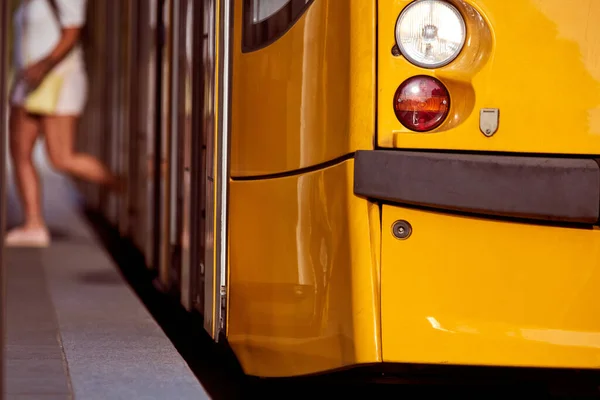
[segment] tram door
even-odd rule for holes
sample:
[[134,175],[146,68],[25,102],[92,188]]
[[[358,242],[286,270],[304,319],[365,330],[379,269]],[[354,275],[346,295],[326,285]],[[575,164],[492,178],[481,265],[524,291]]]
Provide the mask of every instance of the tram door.
[[179,57],[187,66],[183,73],[185,83],[180,86],[180,103],[185,106],[181,113],[178,143],[184,150],[179,155],[181,173],[176,177],[181,184],[175,189],[179,199],[177,204],[176,221],[172,226],[177,229],[177,239],[180,243],[181,257],[177,259],[181,280],[181,301],[189,309],[195,309],[203,315],[205,328],[217,341],[220,332],[224,329],[226,301],[226,286],[227,222],[228,144],[228,94],[229,70],[224,66],[228,64],[228,48],[222,44],[223,28],[231,26],[225,17],[229,12],[229,0],[206,0],[202,2],[181,0],[189,8],[180,7],[181,16],[178,20],[185,26],[180,29],[180,47],[186,51],[186,57]]
[[206,63],[206,54],[210,53],[204,32],[208,18],[205,12],[211,2],[199,2],[192,0],[165,0],[163,21],[168,21],[165,69],[162,76],[169,81],[163,84],[164,112],[162,151],[168,161],[168,171],[162,182],[164,188],[162,212],[167,212],[168,218],[163,219],[163,252],[162,279],[163,289],[167,289],[173,294],[179,295],[184,306],[189,310],[203,303],[204,291],[203,285],[198,285],[197,281],[203,281],[204,271],[205,206],[206,192],[206,142],[212,127],[209,116],[212,111],[212,90],[210,68]]
[[219,0],[164,0],[162,20],[166,29],[163,63],[161,143],[161,156],[166,170],[160,174],[161,189],[160,200],[161,228],[159,277],[164,290],[178,295],[188,310],[197,309],[204,317],[205,328],[214,338],[224,326],[225,288],[226,242],[226,196],[228,165],[228,132],[222,128],[228,124],[228,112],[226,90],[229,72],[223,72],[223,64],[217,69],[217,54],[222,51],[222,44],[217,45],[223,26],[217,27],[217,21],[221,21],[226,11],[219,7]]
[[179,198],[175,215],[177,222],[172,226],[177,228],[177,237],[180,253],[173,260],[180,272],[181,284],[181,301],[188,310],[195,309],[206,317],[205,304],[206,267],[207,259],[212,259],[213,249],[210,241],[212,226],[206,221],[214,214],[212,210],[213,204],[209,200],[214,193],[209,176],[209,167],[214,161],[212,149],[215,123],[214,105],[215,95],[215,63],[214,26],[215,4],[214,0],[199,2],[184,0],[181,6],[180,50],[186,57],[179,57],[184,66],[180,65],[181,87],[180,102],[183,106],[179,123],[183,134],[179,139],[179,144],[182,148],[179,154],[180,159],[177,192]]
[[211,147],[213,143],[214,125],[215,70],[214,65],[214,24],[215,5],[213,0],[199,2],[192,0],[171,0],[169,11],[170,32],[168,38],[170,58],[168,63],[170,84],[168,91],[169,101],[164,104],[170,111],[163,113],[169,120],[163,126],[169,133],[163,144],[168,147],[168,228],[168,285],[172,292],[178,291],[183,305],[189,310],[195,309],[207,317],[204,308],[206,292],[205,267],[207,258],[212,259],[213,249],[206,239],[212,237],[207,231],[213,229],[207,221],[207,214],[211,219],[213,203],[207,201],[213,193],[209,175],[209,164],[213,162]]
[[215,107],[216,81],[216,0],[208,0],[203,2],[201,24],[196,35],[200,56],[196,65],[201,74],[201,78],[195,88],[201,104],[195,119],[198,131],[202,132],[195,146],[198,162],[195,169],[197,185],[197,202],[194,212],[194,224],[197,234],[196,248],[194,252],[196,258],[193,263],[191,273],[193,291],[194,307],[204,315],[205,325],[212,329],[213,292],[215,288],[212,284],[213,279],[212,262],[214,255],[214,189],[214,183],[211,179],[214,161]]
[[161,98],[160,151],[160,174],[159,178],[160,192],[158,201],[160,228],[158,263],[159,267],[159,278],[161,289],[174,295],[182,295],[182,273],[188,273],[189,268],[184,269],[183,264],[188,263],[189,253],[189,194],[186,199],[186,189],[189,193],[191,150],[191,134],[192,98],[191,94],[192,76],[191,64],[192,48],[188,39],[194,18],[192,0],[162,0],[163,41],[162,46]]
[[183,206],[190,199],[184,200],[186,181],[190,181],[189,173],[191,156],[189,142],[191,138],[191,107],[192,101],[189,88],[192,83],[192,73],[188,65],[191,58],[191,47],[187,46],[189,26],[193,25],[193,1],[185,0],[159,0],[158,11],[160,57],[158,61],[159,95],[156,103],[158,116],[155,164],[157,168],[155,175],[156,184],[153,196],[155,200],[155,239],[156,249],[154,257],[158,272],[158,284],[163,292],[168,292],[174,295],[181,295],[182,279],[182,265],[186,256],[182,248],[187,247],[190,238],[185,238],[189,207]]
[[157,113],[160,119],[157,125],[155,172],[156,185],[154,190],[156,223],[155,238],[155,252],[154,257],[158,271],[158,284],[163,292],[178,292],[180,270],[176,261],[178,244],[177,235],[177,194],[176,187],[177,183],[179,146],[177,145],[180,136],[178,115],[179,109],[179,34],[180,0],[159,0],[159,42],[161,57],[157,60],[159,64],[159,95],[157,101]]
[[132,24],[131,28],[135,50],[131,52],[130,70],[131,82],[131,126],[130,131],[132,135],[129,146],[131,156],[128,163],[132,188],[129,192],[130,197],[127,201],[129,220],[129,234],[136,246],[142,250],[147,265],[153,270],[156,266],[152,251],[154,247],[153,240],[155,227],[154,206],[154,173],[155,169],[154,156],[156,129],[156,85],[157,77],[156,68],[157,46],[157,0],[138,0],[130,2],[132,19]]
[[191,247],[191,216],[192,154],[193,130],[193,117],[197,102],[193,94],[193,87],[195,79],[193,67],[193,62],[195,55],[193,39],[194,31],[194,25],[196,21],[194,0],[174,0],[172,4],[172,23],[171,44],[172,48],[171,71],[171,89],[170,116],[171,120],[169,170],[169,209],[170,267],[169,282],[171,290],[179,293],[186,307],[190,309],[190,295],[189,291]]

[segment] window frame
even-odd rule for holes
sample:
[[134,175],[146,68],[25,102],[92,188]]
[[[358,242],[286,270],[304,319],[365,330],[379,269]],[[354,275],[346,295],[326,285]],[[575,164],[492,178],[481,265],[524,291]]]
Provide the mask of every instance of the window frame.
[[242,39],[242,53],[256,51],[264,48],[272,44],[288,32],[304,14],[309,8],[313,4],[314,0],[290,0],[276,12],[258,23],[254,23],[254,0],[243,0]]

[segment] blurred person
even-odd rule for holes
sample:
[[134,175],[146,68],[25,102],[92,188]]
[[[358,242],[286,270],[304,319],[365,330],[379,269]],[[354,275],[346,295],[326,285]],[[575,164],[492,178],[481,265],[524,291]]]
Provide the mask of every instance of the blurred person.
[[74,145],[77,123],[86,103],[88,85],[80,39],[82,29],[85,23],[87,0],[21,0],[14,16],[14,64],[16,76],[10,99],[10,152],[14,167],[15,178],[24,212],[24,221],[22,225],[6,233],[5,245],[10,246],[45,247],[50,244],[50,235],[44,220],[42,209],[40,180],[33,163],[33,149],[40,133],[44,134],[47,153],[54,168],[71,176],[106,186],[114,190],[120,190],[119,180],[98,160],[92,156],[75,152]]

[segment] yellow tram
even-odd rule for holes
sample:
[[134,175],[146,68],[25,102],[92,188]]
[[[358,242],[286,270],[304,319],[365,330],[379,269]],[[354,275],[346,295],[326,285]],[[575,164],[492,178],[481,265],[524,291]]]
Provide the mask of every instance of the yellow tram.
[[523,0],[515,3],[503,0],[145,0],[110,2],[90,0],[87,58],[93,85],[80,145],[102,157],[129,179],[128,195],[118,199],[91,187],[82,187],[89,205],[99,210],[142,250],[164,289],[177,294],[187,309],[202,313],[206,330],[217,340],[225,337],[247,374],[265,377],[297,376],[361,365],[385,363],[594,369],[600,365],[600,308],[596,293],[600,285],[600,170],[595,156],[600,153],[600,24],[600,3],[593,0]]

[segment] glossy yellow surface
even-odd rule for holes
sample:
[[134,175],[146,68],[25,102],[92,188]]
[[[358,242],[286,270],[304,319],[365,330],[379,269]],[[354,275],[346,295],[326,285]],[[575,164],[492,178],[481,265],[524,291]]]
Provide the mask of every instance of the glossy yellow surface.
[[[385,147],[548,153],[600,154],[600,24],[600,5],[592,0],[575,0],[566,7],[563,0],[522,0],[518,7],[504,0],[451,0],[466,17],[468,35],[466,48],[454,62],[435,71],[419,68],[392,54],[395,21],[408,0],[379,1],[377,13],[372,1],[316,0],[305,15],[281,38],[265,48],[248,54],[241,54],[241,2],[236,2],[234,44],[230,204],[227,338],[247,374],[262,376],[291,376],[320,372],[351,365],[379,362],[600,368],[600,304],[596,300],[600,279],[600,231],[470,218],[384,205],[380,227],[380,207],[353,195],[353,159],[311,172],[272,179],[238,180],[234,178],[294,171],[327,162],[360,149],[372,149],[376,122],[378,144]],[[446,84],[452,97],[450,118],[432,134],[409,133],[394,117],[392,102],[394,91],[408,77],[420,74],[434,75]],[[499,108],[500,130],[488,139],[479,130],[479,109]],[[415,229],[409,240],[399,241],[391,235],[391,226],[398,219],[407,219]],[[375,93],[375,59],[378,73]]]
[[[388,206],[384,206],[382,213],[382,341],[384,362],[461,364],[515,366],[599,368],[600,364],[600,305],[597,298],[600,285],[600,232],[596,230],[558,228],[453,216]],[[413,235],[405,241],[396,240],[391,233],[391,225],[400,218],[412,223]]]
[[320,164],[360,149],[372,148],[375,132],[375,51],[376,21],[374,0],[317,0],[291,29],[273,44],[252,53],[241,53],[242,1],[235,1],[236,18],[234,40],[231,159],[231,176],[246,176],[272,174]]
[[[392,57],[391,50],[395,43],[394,30],[397,17],[410,0],[396,0],[378,2],[378,143],[384,147],[478,150],[542,153],[600,153],[600,23],[600,2],[593,0],[522,0],[517,3],[504,0],[451,0],[466,17],[468,34],[467,44],[458,58],[447,66],[436,70],[428,70],[414,66],[402,57]],[[393,112],[393,95],[398,86],[407,78],[419,74],[434,75],[448,86],[451,97],[451,111],[447,121],[433,133],[421,134],[410,132],[399,123]],[[479,131],[479,112],[480,108],[498,108],[500,112],[500,128],[492,138],[487,138]]]
[[230,224],[230,252],[228,340],[247,374],[262,376],[289,376],[313,373],[360,363],[381,361],[379,321],[379,207],[353,195],[353,160],[311,173],[283,178],[252,181],[235,181],[231,183]]

